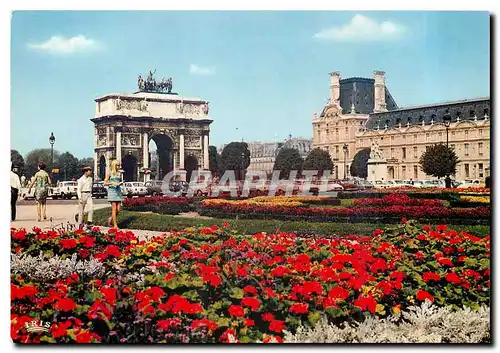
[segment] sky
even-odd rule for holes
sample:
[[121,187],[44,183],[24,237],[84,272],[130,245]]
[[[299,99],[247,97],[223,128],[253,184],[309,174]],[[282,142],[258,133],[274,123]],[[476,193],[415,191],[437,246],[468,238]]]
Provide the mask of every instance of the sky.
[[91,157],[93,153],[93,125],[91,121],[95,110],[94,98],[110,93],[131,93],[137,90],[137,75],[156,69],[156,77],[173,77],[173,91],[184,97],[198,97],[210,102],[211,129],[210,144],[217,146],[233,141],[266,141],[283,140],[290,134],[295,137],[312,138],[312,117],[315,112],[319,114],[329,97],[329,72],[339,71],[342,77],[373,77],[373,70],[385,70],[387,86],[399,107],[490,96],[490,20],[488,12],[386,12],[302,11],[298,12],[232,11],[128,11],[19,11],[13,13],[11,28],[11,146],[24,156],[34,148],[50,148],[48,139],[52,131],[57,139],[53,148],[61,152],[69,151],[78,158]]

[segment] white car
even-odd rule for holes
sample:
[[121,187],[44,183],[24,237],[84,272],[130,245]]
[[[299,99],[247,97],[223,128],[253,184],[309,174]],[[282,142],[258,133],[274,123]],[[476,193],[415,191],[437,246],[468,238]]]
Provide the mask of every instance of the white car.
[[425,187],[424,184],[424,182],[419,180],[406,180],[405,182],[411,187],[420,188]]
[[147,188],[143,182],[125,182],[121,187],[122,195],[125,196],[129,197],[138,196],[143,196],[147,195]]
[[77,196],[77,185],[78,185],[76,181],[62,181],[64,182],[59,181],[56,186],[57,187],[52,188],[52,196],[49,192],[49,197],[50,195],[54,199],[70,199]]
[[393,180],[394,184],[395,184],[399,187],[414,187],[414,185],[412,185],[409,181],[403,180]]
[[434,187],[434,188],[438,187],[445,188],[446,186],[445,180],[443,179],[436,179],[434,180],[427,180],[423,182],[423,187]]
[[458,188],[462,188],[479,187],[485,187],[485,183],[480,181],[479,179],[466,179],[465,181],[456,187]]
[[374,183],[374,187],[377,188],[385,189],[388,188],[400,187],[401,186],[395,183],[391,180],[383,181],[385,180],[376,180]]
[[25,200],[34,199],[35,188],[34,187],[31,189],[31,193],[28,193],[29,188],[22,188],[21,190],[21,194],[20,196]]

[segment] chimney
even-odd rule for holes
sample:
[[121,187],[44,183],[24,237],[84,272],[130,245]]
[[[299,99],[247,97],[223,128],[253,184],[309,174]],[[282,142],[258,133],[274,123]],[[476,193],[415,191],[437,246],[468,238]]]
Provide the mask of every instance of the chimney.
[[330,75],[330,86],[331,92],[330,103],[334,103],[338,106],[340,106],[340,73],[338,72],[331,72]]
[[387,111],[386,107],[385,94],[385,71],[374,71],[373,73],[375,82],[374,83],[374,113]]

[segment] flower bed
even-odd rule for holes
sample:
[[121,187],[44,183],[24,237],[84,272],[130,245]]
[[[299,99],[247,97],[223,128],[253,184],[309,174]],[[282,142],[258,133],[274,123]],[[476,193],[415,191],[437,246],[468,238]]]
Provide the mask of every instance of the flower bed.
[[469,224],[490,223],[490,210],[485,207],[463,209],[457,208],[452,209],[441,206],[414,206],[398,205],[379,207],[372,206],[338,207],[329,208],[319,207],[291,207],[271,205],[256,205],[220,200],[202,201],[198,211],[201,215],[222,218],[234,217],[250,219],[280,219],[287,220],[291,219],[321,222],[367,222],[394,223],[404,217],[425,221],[434,219],[448,219],[457,224]]
[[[88,235],[81,231],[63,234],[53,232],[11,230],[12,253],[48,257],[58,255],[63,260],[76,254],[82,260],[96,259],[106,267],[106,275],[103,279],[92,277],[84,271],[59,278],[39,282],[29,273],[11,275],[11,336],[15,343],[41,342],[168,343],[227,342],[233,335],[238,342],[282,341],[285,330],[293,334],[300,327],[313,327],[323,318],[336,325],[362,321],[367,317],[383,318],[426,300],[442,306],[479,308],[482,304],[489,305],[490,272],[489,267],[490,245],[488,237],[482,239],[439,226],[433,229],[408,222],[394,229],[375,230],[372,237],[351,236],[338,239],[304,239],[288,233],[270,234],[258,233],[251,237],[234,235],[227,229],[216,228],[190,229],[168,236],[154,238],[147,242],[137,240],[132,233],[112,230],[106,235],[94,228]],[[49,333],[27,333],[25,324],[34,320],[50,323]]]
[[431,199],[450,200],[459,195],[490,195],[490,189],[488,188],[477,187],[465,188],[423,188],[399,187],[397,188],[373,189],[354,191],[343,191],[338,193],[338,198],[381,198],[389,194],[407,194],[410,198]]
[[490,198],[489,196],[459,196],[449,201],[450,202],[450,206],[455,207],[469,208],[478,207],[491,207],[491,203]]
[[391,194],[383,196],[381,199],[374,198],[358,199],[354,200],[353,204],[357,207],[366,206],[394,206],[398,205],[415,206],[438,207],[444,207],[443,201],[439,200],[434,200],[410,198],[407,194]]

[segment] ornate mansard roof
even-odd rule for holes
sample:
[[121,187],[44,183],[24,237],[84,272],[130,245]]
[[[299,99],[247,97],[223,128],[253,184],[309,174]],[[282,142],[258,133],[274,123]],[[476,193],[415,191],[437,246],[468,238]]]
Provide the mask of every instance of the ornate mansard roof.
[[479,98],[474,99],[450,102],[446,102],[413,107],[401,108],[390,111],[378,113],[371,113],[369,118],[365,126],[366,130],[380,129],[391,128],[398,127],[400,123],[402,127],[410,125],[422,125],[422,121],[427,125],[439,123],[443,123],[443,116],[448,113],[452,116],[452,122],[456,122],[457,118],[461,121],[467,120],[482,119],[486,115],[490,116],[490,98]]

